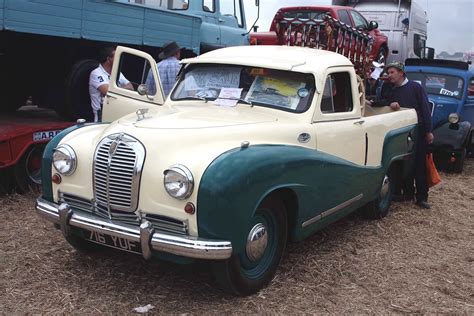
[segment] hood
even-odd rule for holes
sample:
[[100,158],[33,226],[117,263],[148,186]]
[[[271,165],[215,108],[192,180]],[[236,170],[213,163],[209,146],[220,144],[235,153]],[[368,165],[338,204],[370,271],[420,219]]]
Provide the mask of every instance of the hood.
[[160,111],[153,111],[145,114],[145,118],[138,121],[136,114],[129,115],[119,120],[117,124],[128,126],[132,125],[137,128],[156,129],[192,129],[215,128],[243,125],[248,125],[275,122],[277,118],[273,116],[257,112],[252,109],[245,110],[245,109],[228,108],[211,105],[195,105],[187,107],[183,106],[165,109]]

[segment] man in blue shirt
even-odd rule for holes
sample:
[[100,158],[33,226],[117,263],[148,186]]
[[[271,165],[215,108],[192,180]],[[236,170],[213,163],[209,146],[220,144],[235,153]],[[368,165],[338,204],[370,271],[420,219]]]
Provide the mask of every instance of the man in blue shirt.
[[[176,78],[180,68],[179,61],[181,54],[181,50],[176,42],[172,42],[165,45],[162,52],[158,56],[161,61],[157,64],[157,68],[159,73],[161,83],[163,88],[164,96],[166,98],[170,92],[176,81]],[[151,70],[148,75],[145,83],[148,89],[148,95],[155,95],[156,91],[156,87]]]
[[[388,105],[393,110],[398,110],[402,107],[407,108],[415,108],[418,118],[418,132],[415,153],[414,169],[404,181],[403,186],[403,200],[412,200],[416,196],[416,204],[425,209],[429,209],[428,198],[428,188],[426,172],[426,158],[428,147],[433,141],[431,114],[428,101],[427,95],[422,86],[416,82],[408,80],[404,72],[404,68],[403,64],[397,63],[391,63],[386,68],[391,86],[391,90],[387,94]],[[415,192],[414,181],[416,186],[416,195]]]

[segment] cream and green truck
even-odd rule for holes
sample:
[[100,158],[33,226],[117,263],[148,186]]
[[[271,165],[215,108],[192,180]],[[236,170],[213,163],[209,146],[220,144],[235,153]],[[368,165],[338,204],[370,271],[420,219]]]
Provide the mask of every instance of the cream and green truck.
[[[355,210],[362,209],[371,217],[382,218],[388,213],[395,184],[410,163],[417,126],[415,110],[407,109],[393,112],[388,109],[366,107],[353,66],[348,59],[336,53],[299,47],[247,46],[220,49],[183,62],[183,68],[169,97],[165,100],[162,93],[154,60],[147,54],[133,49],[118,47],[109,90],[104,105],[104,119],[113,122],[93,124],[79,123],[56,136],[46,147],[43,162],[43,192],[36,204],[37,214],[56,224],[71,245],[81,251],[92,251],[108,246],[139,254],[148,259],[155,257],[184,264],[197,260],[207,260],[219,284],[230,292],[241,295],[254,293],[269,283],[274,276],[288,241],[299,241]],[[128,60],[143,63],[143,74],[135,82],[139,84],[137,91],[124,90],[115,84],[119,73],[126,75]]]

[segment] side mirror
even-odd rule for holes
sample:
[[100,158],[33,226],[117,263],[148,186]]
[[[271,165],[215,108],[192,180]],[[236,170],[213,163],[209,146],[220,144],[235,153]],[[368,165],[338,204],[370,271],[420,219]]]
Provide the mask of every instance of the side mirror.
[[259,0],[255,0],[255,6],[259,6]]
[[253,25],[253,32],[257,32],[259,27],[260,26],[255,25],[254,27]]
[[378,28],[378,23],[375,21],[370,21],[369,24],[369,31],[373,30]]
[[434,59],[434,55],[435,51],[434,48],[428,47],[424,47],[421,49],[421,53],[422,53],[420,57],[426,59]]

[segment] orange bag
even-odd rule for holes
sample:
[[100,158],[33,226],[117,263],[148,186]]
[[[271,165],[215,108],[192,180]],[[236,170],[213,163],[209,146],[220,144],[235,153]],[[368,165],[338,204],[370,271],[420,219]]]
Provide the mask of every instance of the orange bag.
[[434,163],[432,153],[430,153],[426,155],[427,180],[428,186],[430,188],[436,185],[441,182],[441,179]]

